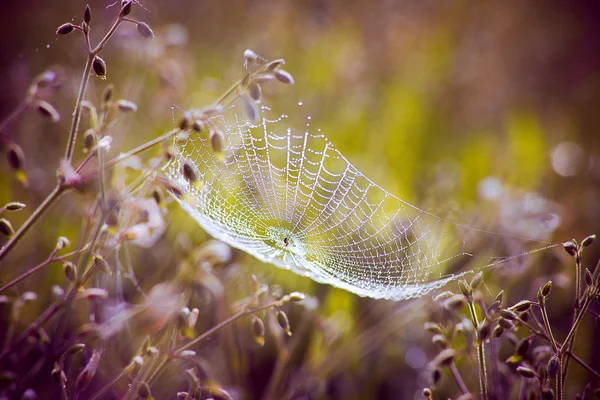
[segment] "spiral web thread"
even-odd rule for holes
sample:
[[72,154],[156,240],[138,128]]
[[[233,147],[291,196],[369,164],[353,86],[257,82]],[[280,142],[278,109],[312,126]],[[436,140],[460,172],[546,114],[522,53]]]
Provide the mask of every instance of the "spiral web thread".
[[[250,254],[260,260],[362,296],[394,300],[402,300],[421,296],[444,285],[462,274],[442,275],[451,262],[471,255],[465,251],[465,237],[477,230],[453,223],[424,211],[392,195],[366,177],[345,158],[320,131],[316,134],[285,129],[280,134],[270,129],[280,127],[279,120],[263,120],[257,126],[244,121],[234,112],[234,123],[226,123],[224,117],[220,122],[224,131],[225,141],[223,154],[219,156],[212,151],[210,139],[206,133],[192,134],[186,142],[177,145],[179,152],[165,167],[166,174],[185,189],[185,195],[177,200],[185,211],[210,235]],[[200,179],[190,184],[182,175],[183,162],[191,162],[197,167]]]

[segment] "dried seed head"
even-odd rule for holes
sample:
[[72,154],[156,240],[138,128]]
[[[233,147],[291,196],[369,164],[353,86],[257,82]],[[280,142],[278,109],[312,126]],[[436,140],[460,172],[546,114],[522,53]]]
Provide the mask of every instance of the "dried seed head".
[[523,366],[519,366],[516,370],[522,377],[530,379],[532,378],[536,378],[538,376],[536,371],[528,367]]
[[4,206],[2,208],[7,211],[19,211],[25,208],[27,206],[23,203],[17,202],[12,202],[8,203]]
[[531,302],[527,300],[523,300],[516,304],[512,307],[511,308],[518,312],[524,312],[530,309],[531,305]]
[[7,219],[1,217],[0,222],[0,234],[1,234],[8,237],[12,237],[15,233],[15,232],[11,224]]
[[121,99],[117,101],[117,105],[118,109],[122,112],[133,112],[137,111],[137,104],[129,100]]
[[69,23],[64,23],[66,24],[63,24],[57,28],[56,33],[58,35],[66,35],[72,33],[74,30],[75,29],[73,24]]
[[277,321],[280,326],[288,336],[291,336],[292,334],[287,315],[282,310],[278,309],[277,312],[276,317]]
[[286,71],[281,69],[278,69],[274,71],[274,77],[279,81],[285,84],[294,84],[295,82],[293,77],[290,73]]
[[453,362],[456,355],[456,351],[452,349],[446,349],[442,351],[434,358],[435,359],[431,362],[436,366],[441,367],[450,365]]
[[89,4],[85,7],[83,20],[85,23],[89,25],[91,22],[91,10]]
[[560,362],[559,358],[555,355],[553,355],[549,360],[547,366],[547,373],[550,378],[555,378],[557,375],[560,368]]
[[10,167],[14,170],[22,170],[25,165],[25,156],[20,146],[16,144],[10,144],[7,154],[7,159]]
[[574,257],[577,255],[578,248],[577,244],[573,241],[563,242],[563,247],[567,253]]
[[596,239],[596,235],[595,234],[589,236],[584,239],[583,240],[581,244],[583,248],[589,246],[594,243],[595,239]]
[[33,105],[36,110],[43,116],[50,119],[54,122],[58,122],[60,119],[60,115],[56,109],[49,103],[43,100],[38,100]]
[[514,312],[508,309],[503,309],[499,311],[502,318],[512,321],[516,320],[518,317]]
[[66,261],[63,263],[64,274],[67,279],[72,282],[77,280],[77,268],[72,262]]
[[199,174],[197,169],[193,164],[189,162],[185,162],[182,167],[182,172],[185,179],[190,182],[194,182],[198,180]]
[[224,138],[222,133],[218,131],[214,131],[212,134],[211,139],[211,144],[212,148],[215,153],[221,153],[223,150],[223,146]]
[[129,0],[125,0],[123,1],[122,2],[122,7],[119,15],[121,18],[126,16],[130,14],[132,10],[132,5],[133,1]]
[[93,61],[92,66],[92,67],[94,71],[97,76],[103,79],[106,79],[107,68],[106,63],[101,57],[97,56],[96,55]]
[[138,22],[136,26],[138,32],[144,37],[148,39],[153,39],[155,35],[154,33],[148,24],[144,22]]
[[263,321],[255,315],[253,313],[252,318],[252,327],[256,343],[263,347],[265,341],[264,337],[265,333],[265,329]]
[[255,82],[251,82],[248,86],[248,92],[250,96],[254,101],[259,102],[261,101],[262,95],[262,90],[259,84]]

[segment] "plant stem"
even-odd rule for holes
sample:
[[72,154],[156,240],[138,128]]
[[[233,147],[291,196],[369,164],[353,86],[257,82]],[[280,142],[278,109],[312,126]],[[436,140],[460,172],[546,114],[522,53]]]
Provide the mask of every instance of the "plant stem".
[[40,205],[18,230],[15,234],[0,251],[0,264],[4,258],[14,247],[27,232],[39,219],[61,196],[66,191],[67,187],[58,184]]
[[[477,337],[477,352],[479,368],[479,377],[481,400],[488,400],[487,375],[484,342],[480,339],[478,334]],[[469,299],[468,303],[472,321],[476,330],[479,325],[479,323],[475,307],[472,299]]]
[[95,54],[89,53],[84,70],[73,114],[73,117],[66,149],[65,157],[69,162],[72,158],[76,139],[81,118],[81,104],[86,92],[92,66]]
[[467,394],[470,393],[464,382],[460,373],[456,366],[456,365],[453,360],[449,367],[452,374],[459,388],[463,394]]
[[56,250],[51,253],[51,254],[48,258],[41,263],[27,271],[0,288],[0,293],[1,293],[33,274],[52,262],[55,261],[54,257]]

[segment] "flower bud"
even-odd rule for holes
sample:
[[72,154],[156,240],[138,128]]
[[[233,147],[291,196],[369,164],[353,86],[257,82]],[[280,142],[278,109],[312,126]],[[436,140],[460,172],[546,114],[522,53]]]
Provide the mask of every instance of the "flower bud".
[[281,69],[278,69],[274,71],[274,75],[277,80],[285,84],[294,84],[294,81],[295,82],[293,77],[290,73],[286,71]]
[[25,208],[27,206],[23,203],[17,202],[12,202],[8,203],[3,207],[2,208],[7,211],[19,211]]
[[117,101],[117,106],[120,112],[133,112],[137,111],[137,105],[133,102],[128,100],[122,99]]
[[277,321],[280,326],[288,336],[291,336],[292,334],[290,327],[288,318],[287,316],[282,310],[278,309],[276,315]]
[[223,146],[224,138],[222,133],[218,131],[214,131],[211,137],[211,145],[215,153],[221,153],[223,150]]
[[84,15],[83,20],[85,23],[89,25],[91,22],[91,10],[88,3],[84,11]]
[[60,115],[56,109],[49,103],[43,100],[37,100],[34,104],[34,108],[43,116],[50,119],[54,122],[58,122],[60,119]]
[[0,234],[1,234],[8,237],[12,237],[15,233],[15,232],[11,224],[7,219],[1,217],[0,222]]
[[96,75],[101,78],[104,79],[106,78],[107,68],[106,63],[101,57],[97,56],[96,55],[93,61],[92,66],[92,67]]
[[126,0],[122,2],[122,7],[120,12],[119,17],[122,18],[130,14],[132,10],[132,5],[133,1],[129,0]]
[[261,346],[263,346],[265,342],[264,336],[265,334],[265,329],[263,321],[255,315],[253,313],[252,318],[252,328],[254,333],[255,341]]
[[66,24],[63,24],[57,28],[56,33],[58,35],[66,35],[72,33],[74,30],[75,29],[73,24],[69,23],[64,23]]
[[576,243],[572,241],[569,241],[562,244],[564,249],[568,253],[573,257],[577,255],[578,247]]
[[549,360],[547,366],[547,373],[550,378],[555,378],[557,375],[559,371],[560,367],[560,362],[559,358],[555,355],[553,355]]
[[154,33],[148,24],[144,22],[138,22],[136,26],[138,32],[144,37],[148,39],[153,39],[155,35]]
[[518,368],[517,366],[517,371],[522,377],[530,379],[532,378],[536,378],[537,376],[537,372],[532,369],[528,367],[523,366],[519,366]]
[[435,365],[439,367],[446,366],[450,365],[453,362],[456,355],[456,351],[452,349],[446,349],[442,351],[434,358],[432,362],[434,366]]
[[596,239],[596,235],[595,234],[587,237],[581,242],[582,247],[586,247],[589,246],[594,243],[595,239]]

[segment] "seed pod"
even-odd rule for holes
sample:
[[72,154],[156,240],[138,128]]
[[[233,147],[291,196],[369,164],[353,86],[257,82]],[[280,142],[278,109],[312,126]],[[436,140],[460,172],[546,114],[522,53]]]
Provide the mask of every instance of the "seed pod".
[[197,119],[196,121],[195,119],[191,125],[192,130],[196,132],[200,132],[204,129],[205,125],[203,121]]
[[85,23],[89,25],[91,22],[91,10],[88,3],[84,11],[84,15],[83,20]]
[[291,329],[289,323],[288,317],[287,316],[282,310],[278,309],[277,312],[276,317],[277,321],[280,326],[288,336],[292,335]]
[[437,323],[433,322],[426,322],[424,325],[425,330],[435,334],[443,334],[443,331],[441,327]]
[[582,247],[586,247],[589,246],[594,243],[595,239],[596,239],[596,235],[595,234],[587,237],[581,242]]
[[522,377],[530,379],[531,378],[536,378],[537,376],[537,372],[532,369],[528,367],[523,366],[519,366],[518,368],[517,366],[517,371]]
[[262,91],[260,85],[255,82],[251,82],[248,86],[248,92],[250,96],[254,101],[259,102],[261,101],[262,95]]
[[473,278],[470,283],[470,287],[472,291],[478,288],[482,281],[483,274],[482,272],[478,272]]
[[8,149],[7,158],[9,165],[13,170],[22,170],[25,165],[25,156],[20,146],[16,144],[11,144]]
[[128,100],[122,99],[117,101],[117,105],[119,110],[122,112],[133,112],[137,111],[137,105],[133,102]]
[[504,318],[500,318],[499,322],[498,320],[499,326],[500,326],[505,329],[509,330],[514,328],[514,325],[511,321]]
[[83,144],[84,149],[83,150],[84,153],[87,153],[94,149],[97,143],[97,136],[94,130],[90,128],[84,133]]
[[63,266],[64,274],[67,279],[72,282],[77,280],[77,269],[75,265],[71,262],[67,261],[66,260],[63,264]]
[[182,359],[189,359],[193,358],[196,354],[196,352],[191,350],[185,350],[178,353],[176,357]]
[[516,349],[515,353],[521,356],[525,356],[527,353],[529,349],[530,345],[530,341],[526,338],[524,338],[517,343]]
[[435,365],[439,367],[446,366],[450,365],[453,362],[456,355],[456,351],[452,349],[446,349],[442,351],[434,358],[432,362],[434,366]]
[[285,84],[294,84],[295,82],[293,77],[290,73],[286,71],[281,69],[278,69],[274,71],[274,77],[279,81]]
[[132,10],[132,3],[134,3],[130,0],[126,0],[122,2],[122,7],[119,16],[121,18],[126,16],[130,14]]
[[221,153],[223,150],[223,144],[224,138],[222,134],[218,131],[214,131],[211,137],[211,145],[215,153]]
[[297,302],[303,301],[305,298],[306,297],[304,293],[298,292],[296,291],[289,294],[290,301]]
[[448,343],[444,336],[440,334],[437,334],[432,337],[432,343],[434,343],[440,347],[441,349],[445,349],[448,348]]
[[550,378],[555,378],[557,375],[560,368],[560,362],[559,358],[555,355],[553,355],[549,360],[547,366],[547,373]]
[[33,105],[36,110],[43,116],[50,119],[54,122],[58,122],[60,119],[60,115],[56,109],[49,103],[43,100],[38,100]]
[[8,237],[12,237],[15,233],[15,232],[11,224],[7,219],[1,217],[0,222],[0,234],[1,234]]
[[466,305],[466,301],[465,296],[456,294],[452,296],[444,301],[443,304],[444,308],[445,308],[451,311],[455,311],[460,309]]
[[182,167],[182,172],[185,179],[189,182],[194,182],[198,180],[199,174],[199,173],[197,169],[193,164],[189,162],[185,162]]
[[505,330],[504,328],[500,326],[496,326],[493,331],[492,333],[492,337],[494,338],[498,338],[504,334]]
[[92,67],[96,75],[101,78],[104,79],[106,78],[107,68],[106,63],[101,57],[97,56],[96,55],[93,61],[92,66]]
[[113,96],[114,85],[112,83],[108,85],[107,85],[103,91],[102,96],[102,102],[105,104],[109,103],[111,100]]
[[138,32],[144,37],[148,39],[152,39],[156,36],[152,30],[148,24],[144,22],[138,22],[136,26]]
[[527,300],[523,300],[516,304],[512,307],[511,308],[518,312],[524,312],[530,309],[531,305],[531,302]]
[[285,64],[285,60],[283,59],[277,59],[270,62],[266,65],[266,69],[269,71],[274,71],[278,69],[283,65]]
[[499,311],[502,318],[512,321],[516,320],[518,317],[514,312],[508,309],[503,309]]
[[484,341],[490,336],[491,332],[491,326],[488,320],[484,319],[480,324],[477,331],[477,336],[478,340],[482,342]]
[[569,241],[564,243],[563,242],[563,247],[567,253],[574,257],[577,255],[578,248],[577,244],[573,241]]
[[3,207],[2,208],[7,211],[19,211],[25,208],[27,206],[23,203],[17,202],[12,202],[8,203]]
[[242,98],[244,103],[245,109],[246,114],[251,122],[253,122],[253,123],[257,121],[259,117],[259,111],[258,106],[257,106],[255,101],[249,97],[245,95]]
[[66,24],[63,24],[57,28],[56,33],[58,35],[66,35],[72,33],[74,30],[75,29],[73,24],[69,23],[64,23]]
[[550,293],[552,288],[552,281],[549,281],[541,288],[540,293],[545,299]]
[[252,328],[254,333],[255,341],[256,341],[258,345],[263,346],[265,342],[264,336],[265,334],[265,329],[263,321],[255,315],[253,313],[252,318]]

